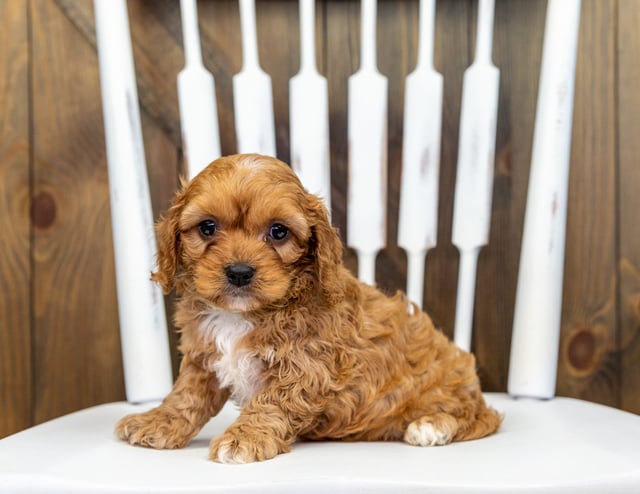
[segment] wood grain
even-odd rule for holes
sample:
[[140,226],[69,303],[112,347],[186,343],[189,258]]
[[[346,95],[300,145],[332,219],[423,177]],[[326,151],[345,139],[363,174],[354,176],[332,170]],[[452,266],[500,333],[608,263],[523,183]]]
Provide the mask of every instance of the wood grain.
[[350,1],[346,2],[324,2],[324,22],[325,28],[324,55],[319,64],[319,69],[328,80],[330,153],[331,160],[333,224],[338,228],[345,243],[345,264],[355,273],[357,264],[354,251],[346,247],[346,210],[348,165],[347,120],[346,116],[348,104],[347,93],[347,78],[357,71],[359,66],[360,6],[358,2]]
[[567,225],[562,326],[557,390],[558,394],[584,398],[614,406],[618,406],[619,380],[619,361],[617,357],[616,257],[615,103],[615,5],[611,2],[584,0],[582,10],[577,61]]
[[493,204],[489,244],[482,250],[479,259],[477,291],[474,324],[474,347],[484,387],[488,390],[504,390],[506,386],[514,306],[530,164],[545,16],[545,2],[525,0],[519,1],[497,1],[495,12],[493,62],[500,70],[500,87],[495,159]]
[[620,365],[620,408],[640,414],[640,214],[640,167],[637,160],[640,155],[640,95],[637,90],[640,85],[640,37],[637,30],[640,25],[640,12],[636,3],[627,1],[618,1],[618,23],[617,42],[618,66],[617,81],[618,99],[617,103],[618,117],[619,174],[618,179],[619,243],[620,257],[618,262],[619,267],[620,349],[621,358]]
[[[225,0],[218,2],[199,2],[198,6],[200,18],[200,24],[204,64],[214,75],[216,87],[221,146],[222,154],[231,154],[236,152],[237,147],[234,124],[233,97],[232,77],[241,70],[242,60],[242,54],[239,11],[238,2],[234,0]],[[261,28],[263,19],[258,20],[258,35],[261,40],[263,35]],[[263,63],[263,50],[259,48],[259,55]]]
[[277,156],[288,163],[290,162],[289,139],[289,79],[295,75],[299,69],[300,52],[299,47],[299,23],[297,2],[285,0],[258,1],[256,12],[258,28],[258,38],[259,54],[262,68],[271,76],[273,92]]
[[[177,189],[178,177],[182,170],[183,156],[176,147],[169,132],[159,126],[157,122],[142,108],[141,117],[150,191],[154,218],[159,218],[162,213],[167,210],[171,203],[171,199]],[[180,357],[177,349],[179,340],[179,336],[173,323],[173,317],[175,304],[174,295],[165,296],[165,308],[167,319],[168,334],[171,348],[172,366],[173,373],[175,378],[179,369]]]
[[[436,27],[434,51],[434,67],[444,76],[443,96],[442,133],[440,167],[439,202],[437,244],[427,255],[425,271],[426,282],[424,307],[432,316],[435,322],[449,337],[453,336],[458,269],[458,252],[451,242],[454,192],[457,162],[459,125],[461,104],[463,73],[472,60],[470,27],[472,2],[456,1],[452,2],[436,2]],[[411,43],[415,48],[417,37]]]
[[32,425],[32,389],[30,303],[31,268],[30,261],[30,223],[29,219],[30,183],[29,93],[28,6],[26,0],[0,1],[0,111],[0,233],[0,351],[0,438]]
[[46,195],[50,206],[56,209],[49,214],[50,220],[42,225],[34,225],[33,242],[34,269],[33,314],[35,394],[34,415],[37,422],[98,403],[122,399],[124,394],[119,341],[107,178],[96,52],[53,1],[31,0],[32,24],[32,52],[36,63],[33,70],[34,197]]
[[[406,253],[397,246],[399,205],[402,164],[402,148],[405,77],[415,66],[415,61],[410,62],[410,56],[417,57],[416,43],[407,42],[411,28],[417,20],[417,5],[410,1],[399,1],[397,2],[380,2],[378,9],[378,44],[377,48],[378,60],[378,69],[387,79],[388,90],[387,167],[387,247],[378,255],[377,270],[377,277],[381,286],[388,291],[406,290]],[[417,24],[413,30],[417,32]]]
[[[176,146],[180,147],[181,137],[177,101],[176,77],[184,62],[181,45],[181,36],[179,12],[179,5],[175,2],[158,2],[147,0],[132,0],[127,3],[129,13],[132,42],[140,103],[142,107],[171,138]],[[60,11],[70,21],[69,29],[75,28],[87,44],[95,50],[96,44],[92,2],[88,0],[54,0]],[[172,29],[169,30],[164,22],[167,18],[167,10],[172,16]]]

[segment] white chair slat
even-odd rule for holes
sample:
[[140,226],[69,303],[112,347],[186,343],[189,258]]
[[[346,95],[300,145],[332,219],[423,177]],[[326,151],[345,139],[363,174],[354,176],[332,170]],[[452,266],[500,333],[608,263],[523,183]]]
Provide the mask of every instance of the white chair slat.
[[423,303],[425,254],[437,243],[440,152],[442,109],[443,77],[433,68],[433,51],[435,28],[435,0],[421,0],[419,7],[419,33],[418,62],[415,70],[407,76],[405,88],[402,164],[402,176],[398,226],[398,245],[407,251],[407,296],[421,308]]
[[494,0],[480,0],[475,58],[464,74],[455,194],[452,233],[452,242],[459,250],[461,259],[457,293],[454,338],[456,344],[466,351],[470,351],[474,301],[477,258],[481,247],[488,244],[491,213],[499,85],[499,71],[491,62],[493,32]]
[[142,402],[161,399],[171,390],[172,373],[163,295],[160,288],[149,280],[149,274],[155,266],[156,245],[136,86],[126,3],[122,0],[95,0],[96,30],[102,94],[109,179],[121,340],[127,399],[132,402]]
[[509,393],[515,396],[531,396],[550,399],[555,393],[561,315],[567,204],[575,73],[581,0],[550,0],[548,5],[534,134],[530,175],[516,296],[508,387]]
[[275,133],[271,77],[263,71],[259,64],[254,0],[239,0],[242,38],[243,58],[243,63],[241,71],[233,77],[235,123],[236,129],[238,152],[243,153],[257,153],[274,156],[276,155]]
[[349,174],[347,210],[347,242],[358,254],[358,277],[367,284],[375,284],[375,262],[377,254],[386,245],[387,162],[387,78],[378,72],[376,60],[376,0],[362,0],[361,61],[359,70],[348,79],[348,112]]
[[309,191],[322,197],[330,211],[331,207],[331,190],[328,91],[327,79],[318,73],[315,58],[315,0],[300,0],[301,62],[300,71],[289,82],[290,100],[290,146],[291,164],[304,185]]
[[210,72],[205,69],[202,60],[199,33],[196,0],[180,0],[185,58],[185,67],[178,75],[177,81],[180,117],[184,152],[186,160],[187,178],[192,179],[213,160],[220,156],[220,141],[214,78]]

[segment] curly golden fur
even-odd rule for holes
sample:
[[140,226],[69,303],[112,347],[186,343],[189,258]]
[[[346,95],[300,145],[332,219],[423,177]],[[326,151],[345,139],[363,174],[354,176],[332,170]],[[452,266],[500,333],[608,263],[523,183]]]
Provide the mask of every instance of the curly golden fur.
[[485,405],[472,355],[459,349],[435,328],[429,317],[399,293],[391,298],[354,278],[342,263],[342,246],[321,199],[306,192],[290,167],[276,159],[257,155],[237,155],[217,159],[174,197],[173,205],[157,225],[159,246],[158,271],[152,277],[168,292],[177,289],[176,325],[181,329],[181,351],[184,355],[174,388],[157,409],[123,418],[116,427],[118,436],[129,443],[158,448],[183,448],[230,398],[242,407],[239,417],[222,435],[211,440],[210,459],[228,464],[265,460],[288,451],[295,439],[400,440],[424,446],[478,438],[494,433],[502,420],[499,414]]

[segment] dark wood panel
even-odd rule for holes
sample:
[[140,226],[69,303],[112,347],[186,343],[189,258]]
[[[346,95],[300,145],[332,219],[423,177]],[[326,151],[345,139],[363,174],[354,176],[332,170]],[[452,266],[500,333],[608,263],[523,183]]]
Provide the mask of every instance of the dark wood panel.
[[0,351],[0,438],[27,427],[32,424],[32,384],[30,310],[30,224],[29,220],[30,188],[29,98],[28,7],[26,0],[0,1],[0,233]]
[[[159,217],[170,205],[172,197],[178,186],[178,178],[182,168],[182,161],[180,152],[175,146],[170,134],[158,126],[157,121],[151,118],[146,111],[142,110],[141,117],[144,143],[152,205],[152,210],[155,218]],[[171,352],[173,373],[176,378],[179,367],[180,356],[177,349],[179,336],[173,323],[174,305],[174,295],[165,296],[165,307]]]
[[[436,247],[427,253],[425,273],[425,308],[447,335],[453,336],[458,269],[458,253],[451,241],[454,193],[458,151],[458,137],[463,77],[464,71],[471,62],[472,33],[468,30],[472,24],[473,15],[471,10],[473,2],[458,0],[451,2],[437,2],[435,43],[434,50],[434,66],[443,76],[444,81],[443,96],[438,223],[438,234]],[[412,43],[417,44],[417,31]]]
[[410,1],[399,1],[395,2],[383,1],[378,6],[377,46],[378,56],[378,69],[387,79],[388,89],[387,128],[387,157],[388,161],[387,180],[387,246],[379,255],[377,261],[377,278],[381,287],[389,292],[406,289],[406,253],[397,246],[398,220],[402,166],[402,147],[405,79],[407,74],[414,69],[417,56],[417,41],[411,40],[412,32],[416,33],[418,16],[417,3]]
[[619,362],[617,358],[616,255],[615,105],[615,3],[587,0],[583,3],[579,41],[574,106],[574,120],[568,209],[561,344],[558,374],[558,394],[585,398],[614,406],[618,404],[619,382]]
[[257,1],[256,15],[258,20],[258,38],[259,52],[262,68],[271,76],[273,92],[277,156],[286,162],[290,163],[289,138],[289,80],[298,72],[300,64],[300,39],[298,9],[298,3],[287,0]]
[[[231,154],[236,152],[236,140],[234,122],[233,99],[232,77],[241,70],[242,60],[242,51],[238,2],[234,0],[213,1],[198,2],[203,55],[205,65],[215,78],[217,98],[217,106],[220,130],[221,148],[223,154]],[[263,19],[258,19],[258,26],[260,29]],[[260,39],[265,35],[259,31]],[[264,51],[259,51],[260,57]]]
[[494,25],[494,64],[500,69],[500,90],[496,145],[491,229],[489,244],[482,251],[479,259],[474,324],[474,347],[485,390],[506,390],[513,316],[525,206],[529,173],[546,8],[546,1],[517,0],[497,1]]
[[[328,83],[329,109],[329,126],[330,142],[333,224],[339,229],[343,242],[347,242],[346,221],[347,179],[348,170],[347,163],[348,152],[347,133],[347,78],[358,70],[359,61],[360,9],[359,3],[354,1],[336,2],[326,1],[324,5],[324,23],[325,29],[324,54],[320,70],[327,79]],[[354,272],[357,264],[354,252],[345,248],[345,263]]]
[[619,266],[620,345],[621,399],[620,406],[624,409],[640,414],[640,212],[640,195],[638,191],[640,184],[640,167],[638,161],[640,154],[640,97],[638,90],[640,83],[640,37],[637,30],[640,25],[640,11],[636,2],[620,1],[618,5],[618,25],[617,42],[618,64],[617,80],[618,98],[618,123],[619,164],[618,197],[620,253]]
[[[177,147],[181,138],[177,101],[176,77],[185,62],[182,53],[179,7],[177,2],[145,0],[132,0],[127,2],[130,20],[131,34],[139,96],[141,106],[162,129],[169,135]],[[92,1],[87,0],[54,0],[69,22],[69,29],[75,28],[79,33],[82,40],[95,50],[96,44]]]
[[[137,0],[128,2],[130,26],[140,101],[144,141],[154,217],[158,217],[169,206],[171,198],[178,186],[178,178],[181,171],[182,156],[179,150],[179,123],[176,87],[176,77],[183,64],[181,41],[181,32],[175,32],[176,25],[180,24],[178,4],[174,2],[157,3]],[[84,37],[86,44],[95,50],[94,20],[91,2],[72,2],[58,0],[59,9]],[[168,296],[166,304],[172,347],[174,373],[178,369],[177,336],[172,325],[173,298]],[[98,91],[95,97],[100,98],[99,87]],[[101,134],[96,138],[103,140]]]
[[124,394],[119,340],[109,207],[108,183],[105,157],[96,52],[53,1],[31,0],[34,61],[33,89],[34,196],[47,198],[42,210],[48,220],[34,225],[34,290],[33,294],[34,328],[35,418],[37,422],[94,404],[123,398]]

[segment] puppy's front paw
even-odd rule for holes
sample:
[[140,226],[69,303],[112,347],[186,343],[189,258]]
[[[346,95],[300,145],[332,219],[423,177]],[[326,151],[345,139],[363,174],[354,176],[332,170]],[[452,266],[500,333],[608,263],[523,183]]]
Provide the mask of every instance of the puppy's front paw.
[[255,433],[229,429],[225,433],[211,441],[209,458],[214,461],[227,464],[239,464],[267,460],[276,456],[277,454],[286,452],[290,449],[287,444],[280,440],[271,436],[265,434]]
[[147,412],[126,416],[117,423],[115,431],[119,438],[131,444],[158,449],[172,449],[184,447],[195,433],[193,426],[183,418],[164,411],[160,407]]

